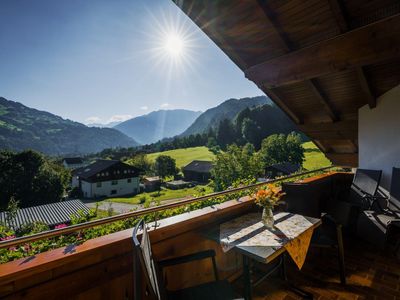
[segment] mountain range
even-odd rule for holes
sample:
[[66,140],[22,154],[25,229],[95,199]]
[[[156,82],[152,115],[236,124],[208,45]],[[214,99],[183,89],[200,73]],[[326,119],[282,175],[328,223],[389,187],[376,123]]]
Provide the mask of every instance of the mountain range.
[[100,128],[88,127],[80,123],[65,119],[53,114],[27,107],[20,103],[8,100],[4,98],[0,97],[0,148],[18,151],[26,149],[33,149],[51,155],[84,154],[98,152],[106,148],[126,147],[138,146],[138,142],[115,129],[109,128]]
[[172,110],[161,110],[152,112],[148,114],[130,119],[119,124],[113,127],[114,128],[129,136],[139,143],[142,144],[150,144],[160,140],[178,135],[184,132],[201,114],[201,112],[181,109],[176,109]]
[[96,127],[92,124],[87,126],[44,111],[37,110],[16,102],[0,97],[0,149],[8,149],[16,151],[27,149],[33,149],[51,155],[78,155],[99,152],[106,148],[129,147],[153,143],[163,139],[178,136],[187,136],[191,134],[203,133],[210,128],[216,128],[221,120],[228,119],[232,121],[238,114],[246,108],[252,108],[272,103],[270,99],[264,96],[227,100],[221,104],[204,112],[181,109],[155,111],[143,116],[136,117],[120,123],[111,128],[102,126]]
[[255,97],[250,97],[238,99],[233,98],[225,101],[219,105],[215,107],[211,108],[202,113],[180,136],[188,136],[192,134],[196,134],[205,132],[211,128],[216,128],[222,120],[226,119],[233,120],[237,114],[246,108],[254,108],[254,107],[273,103],[270,99],[265,96],[259,96]]

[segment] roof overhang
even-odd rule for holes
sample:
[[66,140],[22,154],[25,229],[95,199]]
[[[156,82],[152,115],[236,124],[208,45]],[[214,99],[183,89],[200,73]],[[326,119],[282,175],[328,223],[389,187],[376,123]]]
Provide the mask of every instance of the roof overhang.
[[358,109],[366,104],[373,109],[379,96],[400,83],[400,3],[396,0],[374,0],[362,2],[355,0],[302,1],[262,0],[174,0],[177,5],[242,69],[246,77],[251,80],[275,102],[316,144],[335,164],[356,166],[358,162]]

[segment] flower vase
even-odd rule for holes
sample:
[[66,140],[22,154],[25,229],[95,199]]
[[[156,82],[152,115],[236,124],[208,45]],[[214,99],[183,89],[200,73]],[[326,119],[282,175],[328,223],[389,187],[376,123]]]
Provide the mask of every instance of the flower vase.
[[270,229],[273,229],[274,227],[274,218],[272,210],[272,208],[266,207],[264,207],[263,210],[262,214],[262,218],[261,220],[264,226]]

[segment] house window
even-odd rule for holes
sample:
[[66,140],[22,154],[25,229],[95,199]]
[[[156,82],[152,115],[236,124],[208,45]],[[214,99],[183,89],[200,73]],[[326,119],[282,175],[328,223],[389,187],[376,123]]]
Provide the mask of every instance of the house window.
[[101,186],[102,188],[102,183],[101,182],[97,182],[96,187],[100,188]]
[[129,183],[131,183],[132,179],[131,181],[131,178],[128,178],[127,181]]
[[112,180],[111,183],[111,185],[117,185],[118,184],[118,180]]
[[117,190],[111,190],[111,195],[115,195],[117,192]]

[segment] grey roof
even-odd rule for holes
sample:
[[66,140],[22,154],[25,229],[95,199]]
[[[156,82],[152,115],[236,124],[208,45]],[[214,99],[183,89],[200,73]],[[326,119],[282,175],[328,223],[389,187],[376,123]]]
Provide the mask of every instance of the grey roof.
[[[19,209],[15,218],[12,223],[14,223],[14,228],[19,228],[24,225],[37,221],[43,222],[50,226],[54,226],[58,224],[69,223],[72,215],[78,216],[78,212],[82,212],[85,214],[89,213],[89,208],[83,203],[79,200],[69,200],[65,201]],[[7,221],[7,216],[6,212],[0,212],[0,222],[9,225]]]
[[68,158],[64,158],[63,161],[64,161],[68,164],[81,164],[83,163],[83,159],[79,157],[70,157]]
[[300,168],[300,166],[296,164],[291,164],[293,163],[285,162],[287,163],[283,163],[271,165],[265,168],[273,168],[277,170],[287,174],[291,174],[297,172]]
[[83,178],[87,178],[92,176],[116,164],[120,163],[120,161],[118,160],[97,160],[97,161],[87,166],[76,169],[73,173],[74,175],[79,176]]
[[193,160],[193,161],[184,167],[183,168],[184,171],[190,171],[202,173],[209,173],[211,170],[213,166],[213,163],[210,161]]

